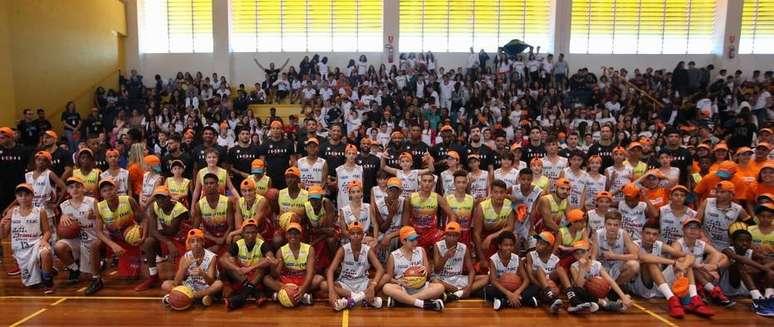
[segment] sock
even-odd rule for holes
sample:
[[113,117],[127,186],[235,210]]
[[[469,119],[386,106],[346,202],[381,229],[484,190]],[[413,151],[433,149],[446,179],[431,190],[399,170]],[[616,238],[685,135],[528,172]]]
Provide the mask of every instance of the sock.
[[658,285],[658,288],[661,293],[668,299],[674,296],[674,295],[670,288],[666,283],[661,283],[663,284]]
[[158,274],[158,270],[157,267],[150,267],[148,268],[149,272],[149,275],[152,277],[157,275]]
[[695,284],[690,284],[688,290],[690,298],[691,297],[698,296],[697,288]]
[[758,300],[763,298],[763,297],[759,290],[755,289],[754,290],[750,290],[750,295],[753,300]]
[[704,284],[704,289],[707,291],[712,291],[714,289],[714,285],[713,284],[708,282],[709,283]]
[[463,291],[461,290],[459,290],[455,292],[452,293],[459,298],[462,298],[463,294]]
[[416,299],[414,302],[414,306],[420,308],[424,308],[424,301],[419,299]]
[[352,293],[351,296],[352,300],[356,303],[358,303],[365,299],[365,295],[364,292],[358,292],[356,293]]
[[51,280],[52,278],[52,274],[49,272],[42,272],[42,279],[45,280]]
[[765,297],[769,298],[774,297],[774,288],[766,288],[765,291]]
[[73,263],[69,265],[68,264],[67,268],[72,271],[78,271],[79,269],[78,265],[74,263]]

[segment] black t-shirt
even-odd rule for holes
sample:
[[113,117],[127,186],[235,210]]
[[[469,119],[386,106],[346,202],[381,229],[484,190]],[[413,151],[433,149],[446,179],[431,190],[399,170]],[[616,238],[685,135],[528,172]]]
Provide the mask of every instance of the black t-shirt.
[[357,164],[363,167],[364,200],[365,201],[369,201],[371,188],[376,185],[376,174],[380,168],[380,158],[372,154],[365,155],[361,154],[355,159]]
[[[263,242],[260,248],[260,251],[263,256],[267,256],[266,255],[273,250],[269,242]],[[239,249],[239,248],[235,241],[231,246],[229,250],[229,254],[233,257],[238,257]],[[252,251],[253,247],[257,244],[255,242],[251,245],[246,243],[245,245],[246,245],[248,251]]]
[[95,167],[103,171],[107,170],[109,167],[109,165],[106,160],[106,149],[102,148],[100,148],[94,153]]
[[20,134],[20,139],[21,143],[29,147],[33,147],[37,146],[39,140],[39,136],[41,132],[37,123],[33,121],[32,122],[22,121],[17,125],[17,129]]
[[588,156],[597,155],[602,158],[601,173],[608,167],[612,166],[614,163],[612,155],[613,155],[613,151],[616,146],[614,142],[608,145],[601,145],[600,143],[596,142],[589,148],[588,152]]
[[40,118],[36,120],[35,121],[41,133],[50,130],[52,130],[52,124],[46,119],[40,119]]
[[521,160],[525,162],[529,165],[532,159],[537,158],[543,158],[546,154],[545,148],[542,144],[538,146],[534,146],[530,143],[526,144],[528,145],[522,147],[522,156]]
[[346,145],[346,140],[342,139],[338,144],[331,144],[330,141],[321,144],[320,149],[320,156],[327,161],[328,167],[328,174],[332,176],[336,175],[335,169],[346,162],[345,151]]
[[0,172],[0,180],[2,180],[4,186],[0,188],[0,208],[4,208],[14,200],[14,187],[20,183],[24,182],[25,178],[24,175],[32,157],[32,153],[33,149],[17,143],[14,147],[8,149],[0,147]]
[[413,162],[412,169],[423,169],[423,164],[422,160],[424,155],[430,152],[430,148],[424,142],[420,141],[413,143],[410,141],[404,144],[403,152],[410,152],[413,158]]
[[453,142],[449,144],[438,143],[430,147],[429,151],[434,160],[435,169],[435,173],[439,174],[448,168],[446,162],[447,156],[449,151],[455,151],[461,156],[465,156],[465,149],[458,144]]
[[[308,134],[306,130],[300,129],[296,134],[296,152],[300,157],[309,155],[307,154],[305,148],[305,142],[308,138]],[[324,136],[314,135],[320,143],[322,145],[328,142],[327,138],[323,137]]]
[[100,118],[92,119],[91,118],[86,121],[85,127],[84,125],[86,135],[95,136],[104,131],[103,123],[102,122]]
[[480,158],[480,162],[479,167],[482,170],[488,170],[489,165],[493,165],[495,153],[488,146],[482,145],[477,148],[467,144],[464,155],[464,166],[465,170],[468,170],[468,159],[470,155],[474,154],[478,154]]
[[392,146],[390,142],[387,148],[385,160],[386,165],[393,168],[400,169],[399,161],[399,157],[403,149],[403,145],[396,147]]
[[52,154],[51,170],[57,175],[61,177],[63,174],[66,167],[73,167],[72,156],[68,152],[61,148],[57,147],[55,151]]
[[209,146],[204,145],[206,144],[199,144],[192,149],[192,154],[194,157],[194,161],[199,169],[207,166],[206,160],[206,150],[211,147],[213,147],[218,150],[219,156],[218,165],[220,165],[227,160],[227,154],[226,149],[216,144]]
[[264,71],[268,79],[269,85],[269,87],[272,87],[271,84],[272,83],[278,79],[278,75],[280,71],[279,69],[265,69]]
[[259,146],[259,156],[265,156],[266,174],[270,177],[275,188],[282,189],[286,187],[284,175],[285,171],[290,165],[290,156],[295,154],[294,147],[291,141],[283,138],[282,140],[276,141],[269,139]]
[[194,163],[192,158],[190,154],[186,152],[181,152],[180,156],[174,156],[171,152],[167,152],[166,154],[162,156],[162,172],[164,176],[168,177],[172,177],[171,168],[171,162],[175,160],[179,160],[183,162],[185,166],[183,177],[190,179],[193,179],[193,168]]
[[[71,113],[64,111],[61,116],[61,121],[65,122],[70,125],[74,127],[78,125],[81,119],[80,116],[81,115],[77,112],[71,112]],[[69,128],[65,127],[65,130],[72,130]]]
[[[246,147],[242,147],[237,145],[228,150],[228,160],[232,165],[234,169],[250,174],[251,172],[251,162],[259,157],[258,151],[258,147],[252,144],[251,144]],[[236,187],[242,182],[243,178],[240,174],[232,174],[232,181]]]

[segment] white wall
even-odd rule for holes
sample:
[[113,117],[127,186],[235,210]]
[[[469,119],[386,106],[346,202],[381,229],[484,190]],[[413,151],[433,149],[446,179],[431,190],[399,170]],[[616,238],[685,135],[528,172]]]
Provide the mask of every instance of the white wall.
[[[717,70],[725,68],[731,71],[741,69],[748,75],[754,70],[770,70],[774,68],[774,55],[737,55],[731,60],[727,55],[729,46],[738,47],[742,8],[742,0],[717,0],[716,38],[717,44],[712,54],[686,55],[641,55],[573,54],[569,53],[571,9],[571,0],[554,0],[556,16],[552,21],[555,53],[564,53],[572,71],[585,67],[597,72],[601,66],[627,68],[630,72],[637,68],[648,68],[672,70],[678,61],[695,61],[698,67],[713,63]],[[136,0],[126,0],[128,35],[126,46],[127,69],[136,69],[142,74],[146,76],[145,81],[151,83],[153,74],[161,74],[165,79],[173,76],[179,71],[201,72],[206,75],[216,72],[220,75],[225,75],[234,84],[242,83],[249,85],[264,79],[263,73],[252,61],[255,57],[265,66],[272,62],[279,66],[289,57],[290,65],[297,66],[303,57],[314,53],[233,53],[229,51],[228,36],[228,0],[213,0],[213,20],[214,52],[206,54],[139,54]],[[392,37],[397,62],[398,37],[398,1],[385,0],[383,10],[384,19],[383,23],[385,43]],[[467,57],[467,53],[434,53],[439,65],[450,68],[456,68],[464,65]],[[356,59],[362,53],[337,52],[318,54],[329,57],[330,67],[345,67],[349,59]],[[375,53],[364,53],[375,67],[387,60],[387,56],[380,51]],[[730,43],[729,36],[734,36],[735,44]]]

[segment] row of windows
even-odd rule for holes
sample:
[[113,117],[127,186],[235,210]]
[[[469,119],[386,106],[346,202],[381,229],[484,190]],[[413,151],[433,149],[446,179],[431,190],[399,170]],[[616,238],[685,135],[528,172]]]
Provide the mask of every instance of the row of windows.
[[[383,45],[383,1],[399,1],[399,51],[467,52],[470,47],[491,51],[513,39],[519,39],[531,45],[551,48],[553,37],[553,13],[556,0],[229,0],[229,43],[233,52],[379,52]],[[611,54],[694,54],[711,53],[715,39],[717,0],[572,0],[570,53]],[[140,47],[143,53],[205,53],[213,51],[212,3],[219,0],[139,0]],[[774,53],[774,0],[744,0],[739,53]]]

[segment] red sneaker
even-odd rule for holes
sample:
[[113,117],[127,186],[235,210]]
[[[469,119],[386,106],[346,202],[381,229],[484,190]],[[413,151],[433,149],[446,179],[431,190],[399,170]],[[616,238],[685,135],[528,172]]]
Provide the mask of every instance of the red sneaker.
[[719,286],[715,286],[711,292],[710,293],[710,297],[718,304],[724,307],[729,308],[735,305],[735,301],[732,300],[727,297],[720,288]]
[[697,315],[703,317],[710,317],[714,315],[714,313],[705,303],[699,296],[693,296],[689,304],[685,305],[685,309],[689,312]]
[[20,275],[20,269],[16,263],[14,261],[12,268],[8,270],[7,271],[7,275],[10,276],[15,276]]
[[134,288],[136,292],[144,291],[153,288],[158,287],[160,283],[160,279],[159,279],[158,275],[153,275],[149,277],[146,280],[139,284]]
[[673,295],[673,296],[668,299],[667,304],[668,305],[667,310],[669,315],[674,318],[683,318],[685,314],[685,311],[682,306],[679,298],[678,297]]

